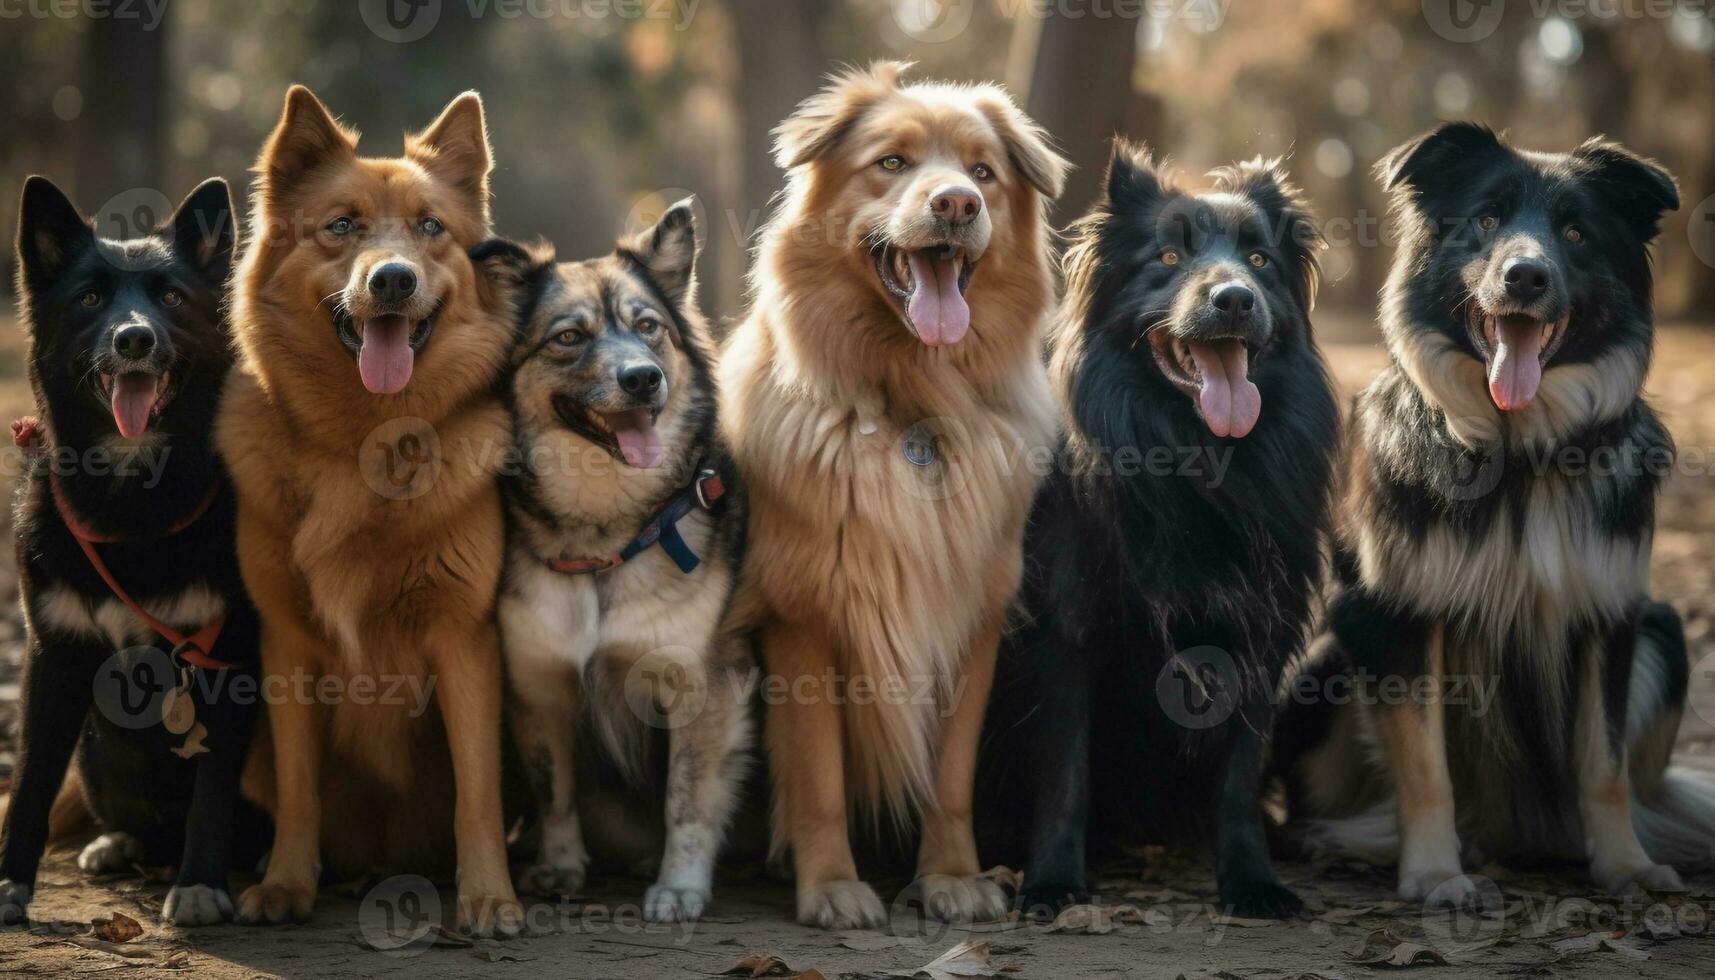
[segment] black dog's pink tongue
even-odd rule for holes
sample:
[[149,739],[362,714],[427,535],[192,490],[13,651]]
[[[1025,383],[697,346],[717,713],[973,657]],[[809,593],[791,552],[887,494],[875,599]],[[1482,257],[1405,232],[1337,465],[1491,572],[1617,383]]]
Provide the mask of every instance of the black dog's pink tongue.
[[156,375],[140,372],[119,374],[114,381],[111,399],[112,412],[120,434],[126,438],[134,438],[142,435],[146,432],[152,410],[157,402],[159,379]]
[[368,319],[364,325],[358,363],[361,378],[366,389],[377,394],[391,394],[402,390],[410,380],[414,364],[414,353],[410,346],[411,323],[404,315],[394,314]]
[[1543,339],[1543,327],[1539,321],[1525,315],[1510,314],[1496,317],[1496,348],[1490,367],[1489,384],[1492,400],[1503,412],[1524,409],[1534,398],[1540,385],[1542,374],[1540,359]]
[[1244,437],[1253,429],[1260,415],[1261,402],[1260,393],[1254,382],[1248,380],[1248,352],[1243,342],[1232,337],[1210,343],[1192,342],[1187,345],[1202,379],[1202,386],[1198,401],[1201,415],[1213,434],[1217,436]]
[[665,459],[665,448],[659,434],[654,425],[652,414],[648,409],[638,409],[620,413],[604,414],[604,419],[614,434],[626,463],[631,466],[641,468],[652,468],[660,465]]

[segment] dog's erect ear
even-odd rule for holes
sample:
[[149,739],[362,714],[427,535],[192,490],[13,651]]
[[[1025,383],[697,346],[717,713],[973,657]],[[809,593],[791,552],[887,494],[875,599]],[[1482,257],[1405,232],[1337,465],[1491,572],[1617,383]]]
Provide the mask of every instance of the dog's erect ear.
[[1394,148],[1375,165],[1375,172],[1383,187],[1391,191],[1403,185],[1421,189],[1430,177],[1444,178],[1489,156],[1504,149],[1494,131],[1486,126],[1469,122],[1450,122]]
[[695,290],[696,227],[692,198],[685,198],[669,207],[652,227],[635,235],[620,245],[619,251],[641,266],[677,310],[685,310]]
[[1295,284],[1305,309],[1313,309],[1320,276],[1317,253],[1327,247],[1327,242],[1317,225],[1307,197],[1292,181],[1279,158],[1259,157],[1217,169],[1211,173],[1216,190],[1246,197],[1260,207],[1266,217],[1271,244],[1282,252],[1295,257],[1300,275]]
[[223,281],[229,272],[237,242],[231,195],[227,184],[222,178],[211,178],[198,186],[185,198],[169,221],[160,228],[158,233],[170,235],[177,253],[193,266],[214,281]]
[[1147,147],[1116,136],[1113,142],[1104,186],[1108,204],[1112,210],[1143,207],[1166,198],[1166,190],[1157,165]]
[[1071,164],[1054,149],[1047,131],[1031,119],[1004,93],[996,90],[993,98],[985,99],[980,105],[981,110],[995,129],[1006,149],[1010,163],[1039,193],[1050,199],[1059,196]]
[[1572,156],[1588,166],[1588,178],[1594,186],[1616,204],[1620,214],[1648,240],[1657,234],[1662,213],[1680,208],[1680,198],[1677,182],[1671,173],[1655,161],[1634,153],[1619,143],[1602,137],[1592,137],[1575,149]]
[[488,182],[492,159],[481,97],[474,91],[468,91],[456,97],[428,127],[406,138],[406,154],[434,175],[467,195],[479,210],[485,226],[489,219]]
[[544,241],[524,245],[505,238],[490,238],[477,243],[467,253],[480,273],[490,281],[504,287],[521,286],[529,283],[555,264],[556,254],[553,244]]
[[308,88],[294,84],[287,92],[281,118],[266,143],[254,171],[260,176],[258,189],[264,198],[271,198],[288,191],[317,169],[329,163],[354,158],[358,136],[357,131],[341,126]]
[[864,114],[885,96],[897,90],[900,78],[911,66],[906,62],[878,61],[866,69],[854,69],[830,77],[824,89],[799,104],[794,113],[775,128],[775,160],[781,168],[790,170],[821,158],[833,150]]
[[25,182],[20,203],[18,232],[16,244],[19,263],[19,282],[22,287],[41,288],[63,269],[70,260],[95,243],[92,227],[59,188],[45,177],[31,176]]

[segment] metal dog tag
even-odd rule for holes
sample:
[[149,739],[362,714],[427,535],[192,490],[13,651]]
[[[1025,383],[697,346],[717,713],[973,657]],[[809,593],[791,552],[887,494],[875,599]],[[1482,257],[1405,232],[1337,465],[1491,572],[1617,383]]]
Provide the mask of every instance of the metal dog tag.
[[192,697],[190,669],[186,668],[180,674],[178,686],[164,695],[162,705],[162,725],[170,734],[183,735],[190,731],[196,723],[195,708]]

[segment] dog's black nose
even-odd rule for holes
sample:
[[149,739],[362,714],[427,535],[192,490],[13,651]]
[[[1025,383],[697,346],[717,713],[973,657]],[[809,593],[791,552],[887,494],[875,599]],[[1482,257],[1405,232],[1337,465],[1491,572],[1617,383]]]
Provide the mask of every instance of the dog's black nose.
[[1255,294],[1250,288],[1234,281],[1218,285],[1211,290],[1210,301],[1223,318],[1230,322],[1235,322],[1250,314],[1255,307]]
[[115,334],[113,340],[115,350],[122,356],[129,359],[141,359],[147,357],[155,347],[156,339],[153,329],[143,324],[129,324],[119,329]]
[[618,375],[619,384],[624,391],[634,396],[652,395],[660,388],[663,378],[662,370],[653,365],[640,365],[621,369]]
[[1531,302],[1542,296],[1548,288],[1550,277],[1549,267],[1540,259],[1528,257],[1514,257],[1503,264],[1502,272],[1507,294],[1512,298],[1521,302]]
[[409,298],[415,291],[417,283],[416,275],[411,268],[399,262],[388,262],[373,269],[367,285],[374,299],[382,303],[397,302]]
[[980,214],[982,207],[982,197],[973,190],[964,187],[952,186],[937,191],[931,198],[930,207],[934,214],[955,226],[961,226],[973,220]]

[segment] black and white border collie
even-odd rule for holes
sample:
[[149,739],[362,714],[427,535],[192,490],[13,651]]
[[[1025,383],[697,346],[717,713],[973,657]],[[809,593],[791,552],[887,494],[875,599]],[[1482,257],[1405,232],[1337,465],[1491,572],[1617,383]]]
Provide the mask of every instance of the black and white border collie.
[[1670,435],[1640,395],[1653,340],[1650,248],[1662,214],[1679,206],[1675,180],[1661,167],[1604,138],[1589,139],[1568,154],[1516,150],[1483,126],[1453,122],[1397,148],[1377,166],[1400,226],[1400,241],[1379,314],[1392,363],[1356,400],[1337,558],[1343,587],[1329,609],[1330,640],[1309,676],[1356,675],[1358,696],[1344,706],[1293,709],[1277,736],[1301,835],[1310,846],[1397,860],[1400,897],[1433,905],[1493,905],[1501,894],[1462,872],[1485,861],[1587,860],[1595,884],[1611,893],[1681,888],[1673,863],[1707,863],[1715,846],[1715,792],[1666,769],[1685,697],[1688,663],[1679,619],[1668,606],[1651,603],[1648,580],[1656,494],[1673,458]]

